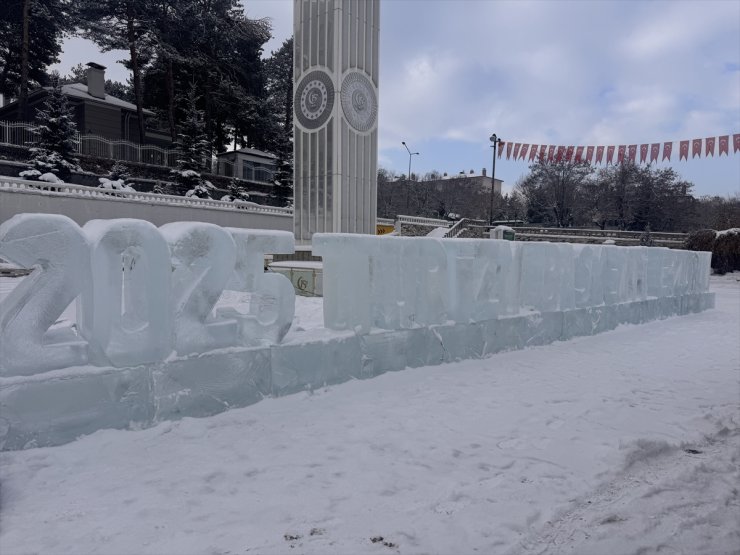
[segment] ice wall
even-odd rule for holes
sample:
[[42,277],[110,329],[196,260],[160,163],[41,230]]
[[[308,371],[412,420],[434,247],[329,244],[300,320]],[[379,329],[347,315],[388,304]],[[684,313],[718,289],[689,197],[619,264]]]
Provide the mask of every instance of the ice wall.
[[316,234],[313,240],[313,252],[324,259],[324,321],[327,328],[367,333],[373,328],[388,330],[409,329],[448,322],[475,323],[508,316],[567,311],[578,308],[601,307],[708,291],[711,253],[644,247],[620,247],[492,240],[381,237],[334,234]]
[[[264,254],[293,252],[294,236],[287,232],[233,229],[193,221],[160,226],[132,219],[90,221],[82,228],[64,216],[24,214],[0,224],[0,257],[33,270],[0,304],[0,450],[65,443],[97,429],[142,426],[185,416],[205,416],[256,402],[268,395],[280,395],[411,367],[431,365],[603,332],[625,323],[637,324],[712,308],[715,299],[709,291],[710,253],[648,248],[475,240],[315,234],[313,251],[324,258],[324,329],[283,342],[295,312],[295,293],[287,277],[263,272]],[[225,289],[250,293],[249,311],[214,307]],[[58,322],[60,315],[76,298],[78,322]]]

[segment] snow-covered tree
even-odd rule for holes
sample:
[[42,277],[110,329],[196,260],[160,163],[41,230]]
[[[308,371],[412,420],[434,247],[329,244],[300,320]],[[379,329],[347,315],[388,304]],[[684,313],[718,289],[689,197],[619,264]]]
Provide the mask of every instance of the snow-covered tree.
[[59,82],[58,74],[52,74],[52,87],[42,109],[38,110],[36,114],[34,131],[38,138],[31,150],[31,167],[20,174],[22,177],[46,181],[68,180],[72,171],[79,171],[78,161],[75,155],[76,140],[75,136],[77,131],[66,97],[62,92]]
[[195,85],[193,83],[185,100],[185,118],[179,129],[176,147],[178,152],[177,169],[172,171],[174,178],[181,187],[187,190],[186,196],[194,196],[200,198],[212,198],[211,196],[214,186],[202,177],[200,173],[204,166],[204,161],[211,151],[205,130],[205,125],[203,119],[203,112],[197,108],[197,94]]
[[223,196],[220,200],[230,202],[248,201],[249,196],[246,191],[237,178],[232,178],[229,184],[228,194]]

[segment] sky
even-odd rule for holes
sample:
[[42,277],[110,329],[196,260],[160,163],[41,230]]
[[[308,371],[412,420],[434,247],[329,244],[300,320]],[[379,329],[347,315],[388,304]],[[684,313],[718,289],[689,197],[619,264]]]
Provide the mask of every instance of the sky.
[[[735,0],[671,1],[381,0],[378,165],[405,175],[410,160],[402,141],[420,155],[411,157],[412,173],[476,171],[486,168],[490,176],[492,162],[491,133],[512,142],[570,146],[637,144],[674,141],[672,166],[685,179],[694,183],[695,196],[740,194],[740,154],[678,162],[678,141],[740,133],[740,2]],[[271,18],[274,38],[264,46],[267,55],[292,34],[293,0],[244,0],[246,14],[252,18]],[[108,66],[108,76],[124,81],[127,71],[114,61],[126,55],[120,52],[97,54],[95,46],[79,38],[68,39],[58,69],[64,72],[77,63],[96,60]],[[505,193],[529,170],[526,161],[496,160],[496,178],[503,179]]]

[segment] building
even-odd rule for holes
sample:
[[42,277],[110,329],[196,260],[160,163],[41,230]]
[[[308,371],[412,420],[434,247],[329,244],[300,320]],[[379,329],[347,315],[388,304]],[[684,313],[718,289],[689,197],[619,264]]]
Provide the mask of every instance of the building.
[[243,148],[235,151],[221,153],[217,155],[218,163],[218,174],[231,177],[235,177],[254,182],[272,184],[277,167],[277,157],[270,153],[250,148]]
[[[403,179],[392,181],[379,180],[378,185],[378,216],[384,218],[394,218],[398,215],[419,216],[435,218],[445,218],[456,219],[463,218],[489,220],[491,209],[491,196],[492,178],[486,174],[486,170],[482,169],[479,175],[472,170],[455,174],[445,174],[434,179],[427,179],[423,181],[410,181]],[[502,180],[495,179],[494,192],[500,196],[502,189]]]
[[[62,85],[62,91],[67,97],[78,131],[84,135],[95,135],[110,140],[122,140],[139,143],[139,134],[137,110],[134,104],[112,96],[105,93],[105,66],[91,62],[87,64],[87,84],[77,83]],[[0,108],[0,121],[33,121],[38,110],[42,108],[49,91],[48,87],[35,90],[29,93],[27,112],[19,117],[16,100]],[[169,134],[153,130],[147,130],[145,143],[167,148],[172,144]],[[143,110],[145,117],[153,117],[154,113],[147,109]]]
[[[457,174],[449,174],[445,173],[441,178],[425,181],[425,183],[439,192],[445,189],[463,186],[491,194],[491,177],[487,176],[487,172],[486,168],[482,168],[481,173],[477,175],[472,169],[468,172],[462,171]],[[494,192],[501,195],[503,181],[499,179],[495,179],[495,187]]]

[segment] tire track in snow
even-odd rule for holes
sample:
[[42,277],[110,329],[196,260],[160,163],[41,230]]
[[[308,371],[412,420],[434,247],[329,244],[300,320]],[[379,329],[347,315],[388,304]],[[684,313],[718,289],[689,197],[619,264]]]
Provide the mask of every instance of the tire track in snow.
[[728,417],[717,421],[718,431],[698,444],[671,444],[665,441],[640,439],[625,446],[624,466],[593,492],[574,501],[570,507],[559,513],[541,529],[534,531],[508,553],[515,554],[606,554],[691,553],[697,555],[740,555],[740,435],[740,419],[735,406]]

